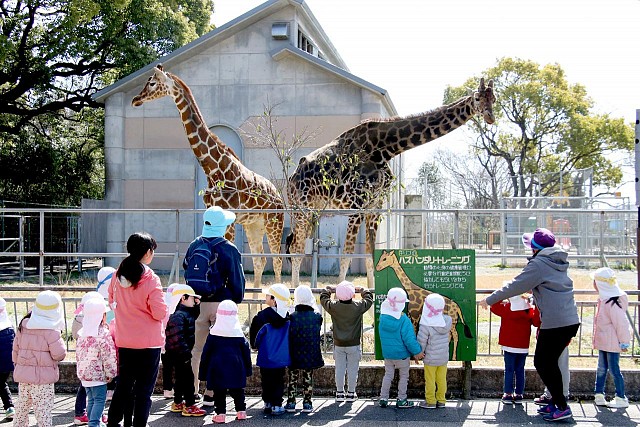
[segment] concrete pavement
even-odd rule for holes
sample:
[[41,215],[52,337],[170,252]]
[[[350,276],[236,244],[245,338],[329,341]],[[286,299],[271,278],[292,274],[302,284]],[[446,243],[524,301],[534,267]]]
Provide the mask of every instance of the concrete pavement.
[[[228,399],[227,422],[240,427],[277,425],[281,427],[302,426],[326,426],[337,427],[347,424],[354,427],[366,426],[407,427],[416,425],[461,426],[505,426],[548,425],[536,411],[539,407],[530,400],[521,406],[504,405],[497,399],[450,400],[444,409],[430,409],[412,408],[399,410],[391,406],[384,409],[378,407],[376,400],[360,399],[353,403],[336,403],[333,399],[319,398],[314,399],[314,412],[307,414],[300,413],[288,414],[277,417],[262,415],[262,402],[259,397],[247,397],[247,411],[249,418],[245,421],[236,421],[232,401]],[[629,408],[614,410],[595,406],[591,401],[570,401],[570,406],[574,415],[573,420],[568,422],[562,421],[557,424],[569,424],[583,426],[612,426],[623,427],[640,425],[640,403],[632,402]],[[203,418],[189,418],[167,411],[171,401],[154,395],[152,411],[149,420],[149,427],[194,427],[212,424],[210,414]],[[72,426],[75,395],[57,394],[52,423],[56,426]],[[12,427],[12,422],[0,422],[0,426]],[[34,426],[36,422],[32,414],[30,426]],[[209,414],[213,413],[213,408],[207,407]]]

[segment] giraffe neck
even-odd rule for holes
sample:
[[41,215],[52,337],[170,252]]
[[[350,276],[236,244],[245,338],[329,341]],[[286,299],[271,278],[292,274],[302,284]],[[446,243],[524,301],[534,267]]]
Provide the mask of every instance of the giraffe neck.
[[210,131],[202,115],[190,89],[181,79],[174,75],[170,75],[175,84],[171,94],[178,110],[190,145],[195,155],[207,176],[211,176],[211,172],[228,170],[229,163],[235,164],[239,163],[239,159],[233,150],[222,142],[214,133]]
[[391,266],[403,286],[413,289],[413,288],[417,288],[421,289],[411,281],[411,280],[407,275],[405,271],[402,268],[399,263],[392,263]]
[[383,159],[388,160],[406,151],[434,140],[449,133],[463,125],[474,116],[473,101],[473,96],[470,95],[448,105],[443,106],[429,112],[414,116],[386,121],[374,121],[365,123],[367,137],[373,145],[373,150],[379,150],[382,154]]

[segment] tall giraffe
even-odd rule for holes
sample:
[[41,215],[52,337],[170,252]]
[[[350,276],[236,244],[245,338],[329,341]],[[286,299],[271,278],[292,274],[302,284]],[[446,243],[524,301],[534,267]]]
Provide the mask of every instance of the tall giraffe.
[[[375,268],[377,272],[389,267],[393,269],[406,292],[409,298],[407,309],[409,317],[417,331],[426,297],[434,292],[420,287],[412,282],[402,267],[394,251],[383,251],[383,252]],[[464,333],[467,338],[472,338],[471,330],[464,320],[462,311],[457,303],[449,298],[443,295],[445,302],[443,313],[451,317],[452,323],[450,334],[451,341],[453,342],[453,360],[457,359],[458,334],[456,327],[458,320],[464,327]]]
[[[380,214],[366,214],[361,210],[381,208],[394,178],[388,162],[394,157],[412,148],[425,144],[446,134],[461,126],[477,114],[482,114],[486,123],[491,124],[495,121],[492,108],[495,101],[492,79],[487,86],[481,78],[479,90],[452,103],[423,114],[408,117],[366,121],[346,131],[331,142],[302,158],[289,180],[289,196],[291,205],[297,208],[293,215],[294,232],[288,252],[299,254],[303,253],[305,240],[311,233],[312,223],[309,219],[309,210],[338,209],[353,209],[361,211],[349,216],[343,254],[353,254],[359,227],[364,219],[366,228],[366,259],[368,287],[374,286],[372,257]],[[292,258],[292,282],[294,286],[298,284],[301,258]],[[341,258],[339,281],[345,280],[351,258]]]
[[[233,150],[222,142],[208,127],[188,86],[176,76],[163,70],[162,65],[158,64],[139,95],[135,96],[131,102],[134,107],[140,106],[146,102],[168,96],[173,99],[180,114],[189,143],[207,177],[208,187],[203,196],[204,203],[208,207],[216,205],[226,209],[284,209],[282,198],[272,182],[244,166]],[[264,254],[263,237],[266,232],[269,249],[279,254],[284,224],[284,212],[276,213],[238,213],[235,221],[244,227],[251,253]],[[266,257],[254,257],[254,286],[260,287],[266,261]],[[282,257],[273,257],[273,264],[276,282],[281,282]],[[230,226],[226,233],[226,238],[232,240],[235,233],[234,227]]]

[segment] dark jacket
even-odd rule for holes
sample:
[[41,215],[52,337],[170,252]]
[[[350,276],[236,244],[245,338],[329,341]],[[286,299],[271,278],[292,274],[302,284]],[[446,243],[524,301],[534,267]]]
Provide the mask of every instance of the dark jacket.
[[[219,255],[215,264],[222,282],[216,286],[218,289],[212,297],[203,297],[200,301],[207,302],[220,302],[229,298],[237,304],[241,303],[244,297],[245,287],[245,278],[240,253],[235,245],[225,239],[224,241],[214,246],[211,250]],[[183,269],[187,269],[187,259],[189,259],[194,248],[200,244],[197,238],[190,245],[185,256],[183,263]],[[212,240],[216,238],[202,238],[205,240]]]
[[185,360],[191,357],[191,352],[195,342],[195,320],[198,316],[198,312],[197,308],[190,308],[178,303],[176,311],[169,317],[166,328],[166,338],[165,349],[167,352],[179,357],[183,357]]
[[313,308],[305,305],[299,305],[295,307],[295,312],[291,314],[290,319],[289,340],[291,360],[291,368],[296,369],[315,369],[324,366],[324,363],[321,352],[320,339],[320,334],[322,323],[322,316],[314,311]]
[[206,382],[206,386],[207,390],[222,389],[242,388],[246,387],[246,378],[252,375],[252,364],[250,351],[248,343],[244,337],[223,337],[209,334],[204,347],[200,363],[199,374],[199,379]]
[[15,336],[15,332],[13,327],[8,327],[0,331],[0,372],[6,373],[7,372],[11,372],[15,369],[12,361],[12,353],[13,343]]
[[264,368],[278,368],[288,366],[290,362],[290,357],[288,341],[269,340],[268,335],[264,333],[269,329],[264,329],[268,324],[282,332],[282,328],[289,327],[289,316],[282,317],[271,307],[266,307],[256,315],[252,321],[250,328],[250,339],[251,347],[258,350],[258,356],[256,362],[257,366]]
[[320,300],[324,309],[331,315],[334,345],[341,347],[347,347],[360,345],[362,329],[362,318],[364,313],[366,313],[373,304],[373,295],[369,290],[362,291],[362,300],[353,300],[343,301],[331,299],[331,294],[328,290],[323,290],[320,296]]

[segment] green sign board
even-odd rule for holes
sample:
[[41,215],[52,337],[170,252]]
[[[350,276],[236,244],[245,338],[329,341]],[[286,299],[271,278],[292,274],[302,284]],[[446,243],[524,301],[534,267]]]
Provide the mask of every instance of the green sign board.
[[438,293],[446,299],[444,313],[452,318],[452,329],[450,337],[450,360],[469,361],[476,361],[476,301],[475,250],[416,250],[396,249],[394,250],[376,250],[374,254],[375,276],[375,349],[376,359],[381,360],[382,356],[377,326],[380,313],[380,305],[384,300],[389,289],[401,286],[407,293],[409,301],[405,312],[409,317],[417,331],[426,296],[432,293]]

